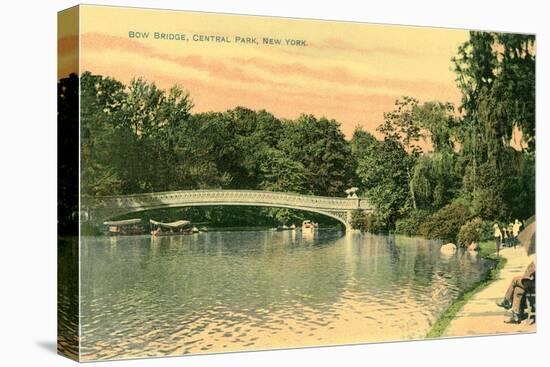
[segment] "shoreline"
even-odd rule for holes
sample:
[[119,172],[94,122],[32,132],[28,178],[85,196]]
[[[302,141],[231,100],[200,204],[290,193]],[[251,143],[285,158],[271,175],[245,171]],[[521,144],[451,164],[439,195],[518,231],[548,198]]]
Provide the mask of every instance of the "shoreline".
[[489,270],[487,278],[484,279],[474,284],[468,289],[459,294],[459,296],[445,309],[432,326],[426,335],[426,339],[438,338],[442,337],[452,321],[453,321],[462,308],[469,302],[474,295],[480,292],[498,279],[500,272],[505,266],[507,262],[507,259],[501,256],[497,257],[495,253],[496,252],[496,248],[492,242],[485,241],[487,242],[480,243],[480,249],[479,254],[483,259],[490,260],[495,262],[495,267]]
[[536,330],[536,324],[528,325],[524,322],[520,324],[508,324],[504,323],[510,312],[496,306],[496,301],[502,298],[513,276],[521,275],[533,257],[526,254],[523,246],[519,246],[515,249],[511,248],[505,248],[501,250],[500,257],[496,258],[494,242],[485,242],[480,245],[481,249],[480,256],[497,262],[495,267],[489,271],[487,278],[477,283],[457,297],[441,315],[424,338],[431,339],[445,337],[461,337],[526,332],[532,332]]

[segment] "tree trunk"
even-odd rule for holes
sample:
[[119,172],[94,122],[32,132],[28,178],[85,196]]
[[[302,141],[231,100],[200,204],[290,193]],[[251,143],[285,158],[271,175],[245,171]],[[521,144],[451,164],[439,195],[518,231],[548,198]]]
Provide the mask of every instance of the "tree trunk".
[[410,169],[407,165],[407,174],[409,189],[411,197],[414,210],[418,209],[417,208],[414,191],[412,184],[412,181],[410,173]]

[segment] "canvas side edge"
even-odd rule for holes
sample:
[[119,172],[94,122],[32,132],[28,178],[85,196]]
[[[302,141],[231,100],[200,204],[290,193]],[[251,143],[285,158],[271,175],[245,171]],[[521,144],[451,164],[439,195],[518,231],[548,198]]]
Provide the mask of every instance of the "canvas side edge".
[[61,11],[57,15],[58,34],[57,41],[58,48],[57,73],[57,140],[57,185],[58,205],[57,216],[58,230],[57,253],[58,262],[57,275],[57,353],[73,360],[80,361],[79,286],[79,192],[79,68],[79,16],[80,10],[78,6]]

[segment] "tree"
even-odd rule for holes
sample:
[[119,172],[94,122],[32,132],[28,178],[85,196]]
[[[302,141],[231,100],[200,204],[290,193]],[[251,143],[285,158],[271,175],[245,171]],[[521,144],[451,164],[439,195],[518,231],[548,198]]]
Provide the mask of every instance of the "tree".
[[451,202],[457,195],[460,189],[462,170],[456,154],[456,137],[457,119],[454,115],[454,109],[453,104],[431,101],[415,107],[413,111],[413,118],[423,131],[422,135],[429,139],[432,151],[420,155],[416,158],[412,173],[410,184],[415,195],[418,207],[431,211],[436,210]]
[[291,159],[300,163],[305,167],[308,184],[308,191],[316,195],[335,196],[342,196],[351,183],[353,175],[353,166],[350,157],[350,148],[340,128],[340,124],[334,120],[323,118],[318,119],[312,115],[303,115],[295,121],[288,121],[283,124],[284,133],[277,147]]
[[142,143],[149,148],[145,154],[147,160],[144,165],[146,170],[150,173],[147,178],[151,190],[155,191],[178,190],[186,178],[181,173],[185,171],[182,167],[186,162],[182,147],[187,143],[186,135],[190,133],[189,125],[191,116],[190,112],[193,105],[188,93],[180,87],[175,85],[162,95],[160,102],[154,112],[157,120],[150,126],[146,140]]
[[458,126],[458,120],[455,115],[455,110],[454,105],[448,102],[429,101],[422,104],[417,104],[413,111],[413,119],[420,128],[422,132],[419,134],[421,138],[429,139],[433,152],[455,152],[457,139],[456,134],[456,130]]
[[119,147],[125,147],[126,140],[115,130],[115,125],[120,115],[120,108],[126,97],[125,88],[123,84],[113,79],[93,75],[88,72],[81,74],[80,83],[80,89],[81,145],[81,190],[84,195],[107,195],[123,193],[121,171],[121,166],[115,165],[113,159],[125,153]]
[[422,132],[421,127],[417,120],[416,111],[418,107],[418,100],[406,96],[399,100],[395,101],[396,108],[393,111],[384,113],[384,122],[376,129],[383,134],[385,140],[397,142],[402,145],[407,153],[405,160],[405,166],[410,198],[413,208],[417,209],[415,194],[412,182],[412,170],[416,162],[422,151],[419,141],[422,136]]
[[434,211],[451,202],[458,195],[461,185],[461,181],[460,174],[457,170],[456,155],[450,152],[436,152],[429,155],[423,155],[418,158],[414,167],[411,182],[417,201],[418,208],[430,211]]
[[79,146],[78,142],[79,130],[79,126],[78,122],[79,118],[78,102],[79,96],[79,77],[75,74],[71,74],[69,77],[59,80],[57,86],[57,93],[58,113],[57,118],[58,154],[57,158],[58,164],[57,169],[58,185],[57,183],[58,205],[58,233],[64,235],[77,235],[78,231],[79,179],[80,176],[78,159],[79,155]]
[[[464,119],[466,123],[483,124],[488,119],[492,120],[490,125],[494,130],[495,138],[503,145],[509,145],[514,126],[520,129],[524,139],[528,144],[529,150],[534,150],[535,124],[535,35],[510,34],[487,32],[470,32],[470,39],[460,46],[458,54],[453,60],[457,77],[457,83],[463,94],[461,109],[464,113]],[[479,138],[484,139],[486,131],[482,127]]]
[[168,92],[158,88],[154,83],[148,83],[144,80],[138,78],[131,81],[127,89],[127,95],[121,106],[119,117],[115,125],[127,138],[127,144],[125,148],[132,154],[123,168],[125,191],[132,192],[159,191],[168,189],[167,183],[173,181],[171,177],[177,170],[177,156],[173,152],[179,138],[179,130],[183,128],[190,116],[192,103],[187,92],[177,86],[172,87]]
[[393,139],[378,141],[369,133],[359,129],[354,132],[351,144],[356,164],[356,173],[360,181],[360,189],[375,207],[379,218],[385,222],[387,227],[391,228],[402,213],[408,208],[410,199],[409,195],[407,173],[407,153],[403,148],[400,143]]
[[[458,55],[453,59],[457,76],[457,83],[463,94],[460,110],[463,114],[458,136],[460,141],[462,157],[466,165],[464,182],[465,194],[470,197],[475,207],[485,215],[507,216],[517,211],[517,203],[511,203],[510,198],[525,197],[534,198],[534,188],[531,184],[526,187],[528,193],[518,186],[503,184],[515,180],[510,180],[510,173],[514,173],[516,177],[525,177],[527,172],[532,173],[529,166],[521,163],[530,159],[518,159],[510,150],[518,150],[517,146],[511,146],[511,141],[515,130],[520,131],[523,142],[528,144],[524,154],[533,155],[535,147],[535,39],[533,35],[506,34],[483,32],[470,32],[470,39],[460,46]],[[528,170],[523,174],[522,169]]]
[[299,162],[292,160],[281,151],[273,148],[265,151],[263,155],[259,160],[259,189],[270,191],[292,192],[301,193],[307,193],[307,179],[305,167]]

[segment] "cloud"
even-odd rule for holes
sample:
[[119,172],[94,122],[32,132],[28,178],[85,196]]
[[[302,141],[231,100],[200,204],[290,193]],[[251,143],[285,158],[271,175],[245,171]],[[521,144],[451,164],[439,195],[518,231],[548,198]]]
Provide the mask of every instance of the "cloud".
[[76,36],[65,36],[67,37],[62,37],[58,39],[58,54],[60,55],[64,55],[72,52],[76,52],[77,51],[78,43],[78,37]]
[[274,74],[287,75],[294,75],[304,77],[318,81],[320,80],[347,87],[353,86],[361,88],[392,90],[397,91],[398,95],[407,93],[413,95],[421,91],[433,90],[434,91],[443,92],[442,98],[451,98],[456,90],[454,86],[443,82],[437,82],[425,79],[416,79],[414,80],[396,77],[397,78],[386,78],[374,77],[353,73],[342,67],[332,67],[318,68],[307,66],[299,62],[283,63],[275,63],[264,59],[235,57],[231,59],[236,63],[242,65],[249,65],[254,67]]
[[[177,84],[189,90],[196,106],[195,111],[220,111],[240,106],[256,109],[267,109],[279,117],[294,118],[304,112],[337,119],[348,137],[358,123],[371,132],[382,122],[383,112],[393,110],[395,99],[405,95],[411,95],[423,100],[433,99],[457,101],[458,93],[453,83],[443,80],[423,78],[420,72],[398,69],[394,77],[382,76],[376,68],[364,68],[360,62],[363,58],[354,58],[353,62],[328,60],[312,55],[296,55],[292,57],[282,57],[279,49],[269,52],[263,48],[251,56],[242,56],[240,51],[220,48],[199,50],[190,48],[185,51],[173,47],[160,49],[137,40],[94,32],[82,34],[82,46],[85,51],[82,61],[83,70],[110,76],[126,82],[135,77],[141,77],[155,82],[164,88]],[[414,52],[402,51],[389,47],[362,48],[334,39],[324,39],[325,45],[333,50],[358,54],[371,53],[391,55],[404,60],[405,64],[417,62]]]
[[271,79],[261,78],[245,71],[242,67],[227,64],[214,58],[208,58],[198,55],[174,56],[164,52],[157,51],[152,47],[144,45],[137,41],[115,36],[105,35],[97,33],[87,33],[82,36],[83,47],[97,52],[112,51],[116,49],[135,54],[139,56],[166,61],[181,67],[185,67],[207,72],[210,76],[242,83],[261,84],[273,87],[284,87],[288,84],[277,82]]
[[[394,90],[397,95],[406,94],[414,94],[420,91],[434,90],[442,92],[444,98],[452,97],[452,88],[448,88],[448,84],[424,79],[413,80],[402,78],[379,78],[353,73],[343,67],[327,67],[323,68],[307,66],[299,62],[274,62],[265,58],[253,57],[249,58],[239,57],[230,57],[223,61],[216,57],[209,57],[193,54],[182,56],[178,56],[159,51],[138,41],[116,36],[105,35],[97,33],[85,33],[82,38],[84,48],[98,52],[111,51],[116,49],[132,53],[138,56],[170,62],[175,65],[205,72],[212,77],[234,82],[251,84],[257,86],[261,85],[271,88],[293,88],[297,82],[282,81],[275,76],[287,76],[291,75],[317,82],[321,81],[330,84],[334,84],[345,88],[354,87],[371,90],[375,89],[388,90]],[[268,73],[271,77],[263,77],[259,76],[258,70]],[[344,43],[343,47],[348,48],[348,44]],[[397,50],[388,49],[391,53]]]
[[355,53],[362,55],[382,54],[382,55],[406,57],[413,57],[419,54],[415,51],[391,47],[386,47],[380,46],[368,48],[369,47],[361,47],[351,43],[337,38],[328,38],[323,40],[323,42],[318,45],[312,43],[312,46],[325,50],[332,50]]

